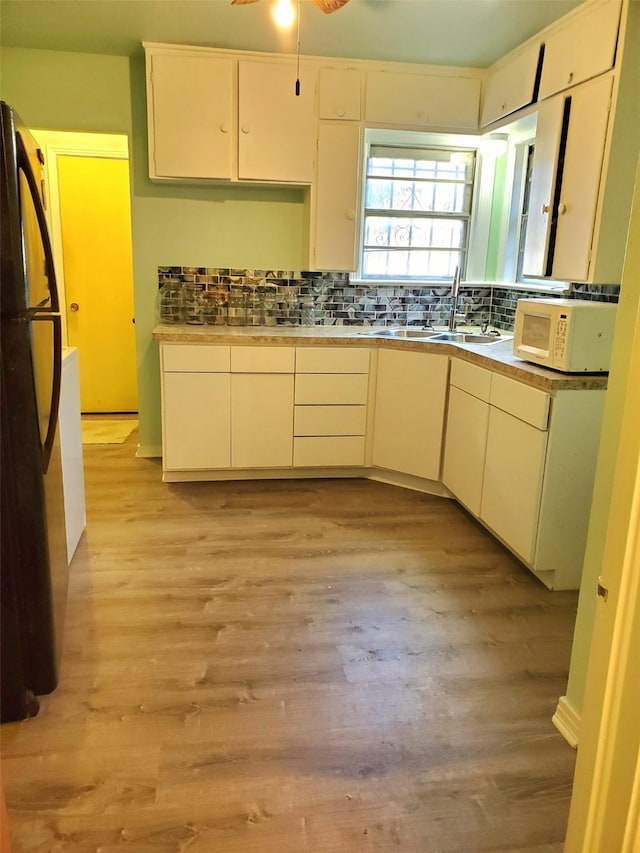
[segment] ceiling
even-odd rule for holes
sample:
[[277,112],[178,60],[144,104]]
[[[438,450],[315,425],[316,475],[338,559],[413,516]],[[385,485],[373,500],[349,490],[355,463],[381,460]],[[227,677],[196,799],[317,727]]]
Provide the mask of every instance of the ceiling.
[[[353,0],[339,11],[326,16],[307,0],[301,0],[301,54],[485,67],[554,20],[580,4],[580,0]],[[0,44],[9,46],[122,55],[139,53],[142,40],[248,50],[294,53],[296,49],[295,28],[284,36],[277,32],[270,17],[272,0],[241,6],[230,6],[230,0],[0,0]]]

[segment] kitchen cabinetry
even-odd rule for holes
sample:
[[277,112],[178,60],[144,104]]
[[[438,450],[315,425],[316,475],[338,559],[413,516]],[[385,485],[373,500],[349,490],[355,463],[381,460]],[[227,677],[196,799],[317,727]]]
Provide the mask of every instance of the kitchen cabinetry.
[[593,243],[611,99],[612,77],[606,74],[540,104],[525,245],[523,271],[528,276],[577,281],[593,281],[594,250]]
[[453,358],[451,362],[449,397],[446,425],[446,438],[443,462],[443,483],[456,498],[476,516],[480,515],[489,419],[489,405],[491,382],[491,372],[481,367]]
[[294,467],[363,466],[365,461],[365,444],[369,382],[370,350],[345,347],[298,347],[296,351],[295,409],[294,428]]
[[551,31],[545,40],[545,49],[539,93],[540,100],[605,72],[613,67],[615,59],[622,0],[601,0],[586,4]]
[[150,177],[156,179],[231,180],[305,184],[312,183],[316,138],[315,100],[317,71],[313,66],[303,64],[300,69],[301,95],[295,96],[296,66],[295,61],[277,60],[241,59],[200,49],[174,48],[146,45],[148,109],[149,160]]
[[361,117],[361,89],[362,73],[359,69],[351,68],[327,68],[320,69],[319,76],[319,119],[330,119],[359,121]]
[[538,41],[510,55],[504,60],[496,64],[490,71],[484,94],[480,126],[483,127],[533,102],[536,98],[536,82],[541,61],[541,46]]
[[313,234],[310,257],[312,268],[318,270],[354,271],[357,267],[358,205],[360,170],[361,131],[359,125],[344,123],[338,124],[320,123],[318,137],[317,172],[313,192],[315,200]]
[[367,86],[365,108],[365,121],[374,123],[396,125],[403,127],[439,127],[477,129],[478,124],[480,93],[480,78],[472,77],[404,73],[392,71],[370,71],[367,75]]
[[379,353],[377,376],[372,458],[374,466],[433,480],[439,480],[448,375],[448,357],[443,355],[382,349]]

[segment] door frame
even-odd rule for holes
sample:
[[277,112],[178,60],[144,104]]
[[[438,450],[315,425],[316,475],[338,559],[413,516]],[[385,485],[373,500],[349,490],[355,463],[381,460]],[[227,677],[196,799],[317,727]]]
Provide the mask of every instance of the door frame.
[[129,152],[128,137],[124,134],[79,133],[64,131],[54,131],[34,129],[31,132],[43,149],[45,160],[45,197],[47,217],[49,221],[60,304],[65,310],[61,310],[63,345],[68,346],[67,315],[64,275],[64,258],[62,238],[58,173],[58,156],[70,156],[129,160]]

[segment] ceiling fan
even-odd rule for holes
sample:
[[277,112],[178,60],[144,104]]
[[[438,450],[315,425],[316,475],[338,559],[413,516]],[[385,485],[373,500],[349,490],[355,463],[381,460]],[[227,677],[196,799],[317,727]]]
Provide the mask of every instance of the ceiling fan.
[[[328,14],[338,10],[344,6],[350,0],[312,0],[315,6],[325,13]],[[259,0],[232,0],[232,5],[244,5],[256,2]]]

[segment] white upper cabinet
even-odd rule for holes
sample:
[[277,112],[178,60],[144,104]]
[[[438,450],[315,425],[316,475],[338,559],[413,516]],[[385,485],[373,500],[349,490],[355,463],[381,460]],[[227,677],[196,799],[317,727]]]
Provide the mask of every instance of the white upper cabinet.
[[388,71],[372,71],[367,74],[365,120],[370,122],[408,127],[439,127],[477,129],[478,124],[480,93],[480,78],[470,77],[407,73]]
[[351,68],[320,68],[319,79],[319,119],[329,119],[359,121],[361,117],[361,86],[362,74],[360,70]]
[[151,178],[228,179],[233,178],[236,140],[234,106],[235,64],[232,59],[204,53],[188,54],[159,53],[147,54],[149,157],[149,169]]
[[535,98],[535,87],[540,60],[541,44],[536,42],[502,60],[491,68],[484,93],[480,125],[483,127],[531,103]]
[[316,137],[315,105],[317,71],[311,66],[300,66],[300,95],[295,94],[297,73],[295,61],[239,60],[239,116],[238,179],[243,180],[264,180],[303,184],[310,184],[313,178]]
[[545,42],[545,49],[539,93],[539,99],[544,99],[558,92],[603,73],[612,68],[615,60],[621,9],[621,0],[600,0],[600,2],[585,3],[579,11],[550,33]]
[[523,268],[524,275],[574,281],[589,281],[594,278],[591,271],[595,256],[593,243],[609,115],[612,86],[611,76],[607,74],[542,103],[539,110]]
[[347,123],[333,124],[320,123],[318,139],[317,170],[315,186],[314,223],[312,227],[311,263],[313,269],[352,271],[357,268],[357,245],[360,144],[361,133],[359,125]]

